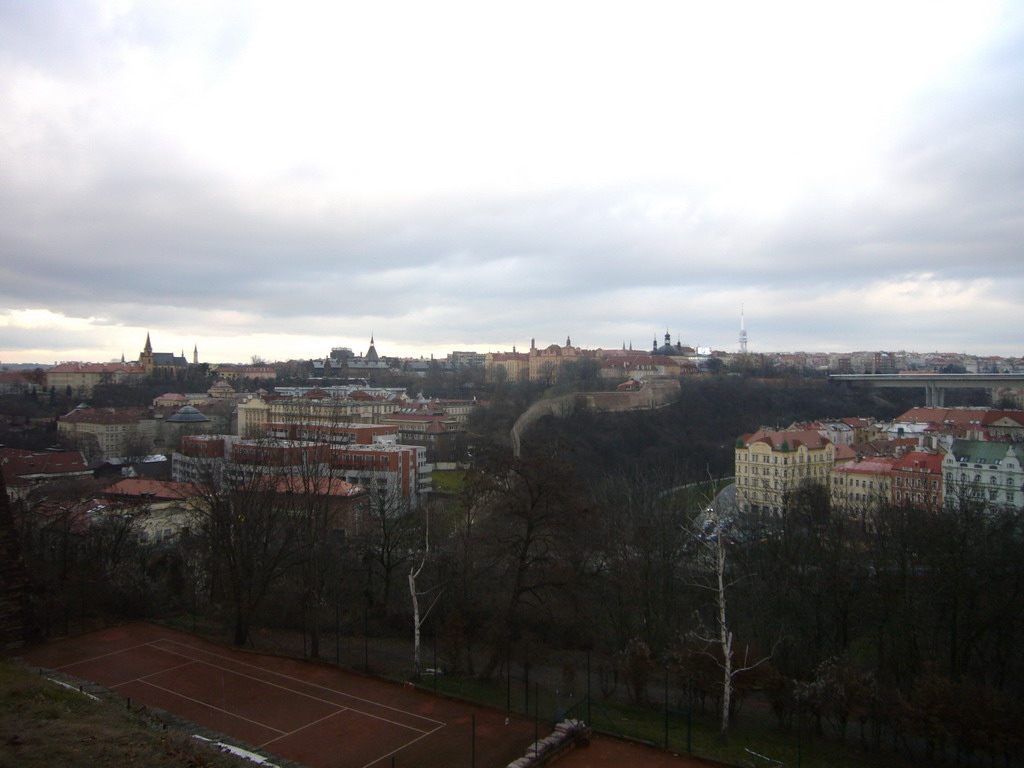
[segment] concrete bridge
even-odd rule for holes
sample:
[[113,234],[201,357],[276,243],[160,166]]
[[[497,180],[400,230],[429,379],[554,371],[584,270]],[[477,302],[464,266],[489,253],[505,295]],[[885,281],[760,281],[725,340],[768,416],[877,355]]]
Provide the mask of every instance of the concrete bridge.
[[1024,387],[1024,374],[1019,373],[989,374],[949,374],[927,373],[909,373],[907,374],[838,374],[829,376],[830,381],[844,382],[854,386],[867,386],[879,388],[924,388],[926,397],[924,405],[932,407],[944,407],[945,389],[987,389],[994,402],[996,390],[1000,387],[1007,387],[1011,386]]

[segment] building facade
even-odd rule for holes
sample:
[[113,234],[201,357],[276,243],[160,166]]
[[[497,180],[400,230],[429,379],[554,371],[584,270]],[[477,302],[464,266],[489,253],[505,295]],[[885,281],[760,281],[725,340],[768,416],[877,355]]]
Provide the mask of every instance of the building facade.
[[738,508],[743,511],[758,510],[779,513],[783,512],[787,495],[807,485],[816,484],[825,486],[836,459],[836,447],[826,438],[814,431],[759,431],[738,439],[735,452],[736,500]]
[[909,504],[914,506],[931,509],[938,509],[943,505],[942,470],[944,453],[937,451],[910,451],[897,458],[893,465],[891,488],[891,499],[894,504],[901,505]]
[[60,392],[68,391],[84,397],[90,396],[97,385],[106,384],[129,384],[143,380],[148,374],[144,367],[137,363],[101,363],[61,362],[45,372],[46,386]]
[[855,460],[840,464],[831,469],[829,486],[831,502],[834,509],[846,511],[850,516],[863,520],[870,518],[879,507],[889,502],[891,495],[891,484],[895,457],[875,457]]
[[963,439],[955,441],[943,460],[942,469],[944,480],[944,503],[947,508],[955,509],[965,502],[985,504],[985,506],[1024,510],[1024,444],[1017,442],[989,442]]
[[146,408],[92,408],[80,406],[57,420],[58,433],[63,443],[74,446],[83,452],[89,460],[104,460],[122,458],[129,454],[148,453],[156,445],[158,434],[158,422]]
[[263,439],[244,439],[230,434],[183,437],[180,449],[172,455],[172,476],[175,481],[205,484],[226,482],[235,485],[269,475],[321,478],[333,477],[364,488],[379,499],[386,496],[414,507],[420,504],[429,490],[431,465],[427,464],[425,448],[384,443],[335,445],[317,441]]

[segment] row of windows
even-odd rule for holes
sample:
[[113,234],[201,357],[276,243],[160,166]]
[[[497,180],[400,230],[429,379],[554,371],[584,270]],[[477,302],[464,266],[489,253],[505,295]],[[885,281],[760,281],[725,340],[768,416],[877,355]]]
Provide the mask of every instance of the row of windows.
[[[961,483],[968,483],[968,473],[960,472],[960,479]],[[990,475],[989,480],[989,485],[994,485],[998,484],[998,479],[996,475]],[[953,472],[946,472],[946,478],[947,482],[952,483],[954,479]],[[982,482],[982,478],[981,474],[976,473],[973,478],[973,483],[978,483]],[[1006,485],[1010,486],[1014,485],[1014,479],[1011,475],[1006,478]]]

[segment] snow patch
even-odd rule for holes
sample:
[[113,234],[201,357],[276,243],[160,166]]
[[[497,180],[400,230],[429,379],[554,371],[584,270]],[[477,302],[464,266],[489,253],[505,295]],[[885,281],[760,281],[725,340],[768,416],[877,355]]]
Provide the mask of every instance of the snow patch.
[[225,743],[206,738],[194,733],[193,738],[209,743],[226,752],[258,764],[268,766],[271,768],[278,768],[278,766],[259,754]]

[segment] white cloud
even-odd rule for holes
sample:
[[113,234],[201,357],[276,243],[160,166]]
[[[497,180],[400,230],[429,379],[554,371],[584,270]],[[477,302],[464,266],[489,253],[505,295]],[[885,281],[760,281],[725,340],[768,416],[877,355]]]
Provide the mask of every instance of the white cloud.
[[[746,303],[765,343],[808,348],[839,344],[900,346],[935,344],[958,333],[957,314],[1012,317],[1024,276],[1019,251],[1024,164],[1020,160],[1024,13],[1010,3],[642,3],[397,4],[96,2],[68,8],[40,0],[24,12],[0,9],[0,145],[1,359],[31,349],[62,349],[67,339],[40,348],[41,333],[105,331],[104,344],[124,343],[106,327],[155,330],[169,350],[199,342],[212,354],[275,357],[379,334],[396,347],[444,352],[443,344],[541,338],[610,346],[672,331],[692,343],[734,347],[738,306]],[[1020,350],[1018,341],[985,323],[960,342],[971,349]],[[10,318],[26,307],[44,307],[53,317],[27,328]],[[917,314],[886,308],[910,303]],[[103,359],[121,351],[97,346]]]

